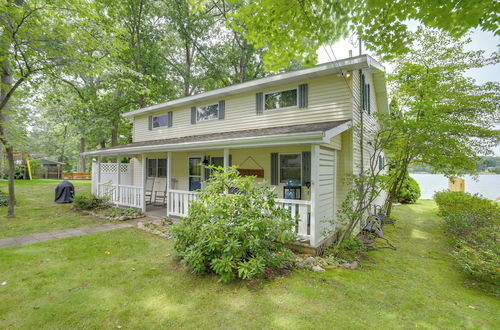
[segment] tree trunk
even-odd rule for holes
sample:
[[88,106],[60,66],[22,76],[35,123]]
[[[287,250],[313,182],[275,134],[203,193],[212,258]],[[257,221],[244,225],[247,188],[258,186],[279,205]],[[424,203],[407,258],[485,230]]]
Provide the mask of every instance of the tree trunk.
[[112,122],[111,139],[111,146],[115,146],[118,145],[118,119],[114,118]]
[[78,171],[81,172],[85,172],[86,167],[85,160],[85,156],[81,155],[81,153],[85,152],[85,138],[81,136],[80,141],[79,150],[80,154]]
[[16,203],[15,194],[15,187],[14,183],[15,173],[15,166],[14,159],[13,150],[12,146],[8,146],[6,149],[7,158],[9,167],[8,172],[8,178],[9,176],[8,185],[9,199],[7,213],[7,218],[11,218],[15,217],[14,208]]
[[[7,217],[11,218],[15,216],[14,211],[14,207],[16,202],[15,197],[14,181],[15,167],[13,153],[13,148],[9,144],[6,138],[6,127],[8,120],[9,103],[6,103],[2,110],[0,108],[0,138],[5,148],[7,156],[9,168],[8,172],[9,176],[8,187],[9,193],[9,197]],[[6,97],[13,80],[12,73],[8,59],[4,59],[2,62],[2,66],[0,74],[0,80],[2,84],[0,91],[0,100],[2,100]]]
[[106,147],[106,141],[105,140],[101,140],[99,143],[100,148],[102,149]]

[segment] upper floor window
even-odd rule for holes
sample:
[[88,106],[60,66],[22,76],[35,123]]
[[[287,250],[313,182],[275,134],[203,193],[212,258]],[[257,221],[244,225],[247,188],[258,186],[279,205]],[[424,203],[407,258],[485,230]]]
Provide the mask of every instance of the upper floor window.
[[297,88],[292,89],[272,92],[264,94],[264,109],[267,110],[280,109],[292,107],[296,107],[298,104],[298,97]]
[[159,115],[151,116],[148,117],[148,126],[149,130],[151,130],[155,128],[167,127],[171,127],[172,126],[173,118],[173,113],[174,112],[170,111],[168,113]]
[[212,104],[198,107],[196,109],[196,122],[210,120],[219,118],[219,105],[217,102],[216,104]]
[[153,116],[152,119],[152,127],[155,128],[161,127],[165,127],[169,125],[169,116],[168,114],[164,114],[164,115]]

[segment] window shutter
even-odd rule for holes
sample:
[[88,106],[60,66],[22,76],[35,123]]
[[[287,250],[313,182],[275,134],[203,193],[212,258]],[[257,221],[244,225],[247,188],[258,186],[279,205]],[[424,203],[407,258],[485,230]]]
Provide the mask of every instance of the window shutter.
[[364,73],[361,78],[361,89],[362,105],[362,109],[365,110],[366,108],[366,89],[365,78]]
[[219,114],[218,119],[220,120],[225,118],[225,100],[221,100],[220,102],[219,100],[219,106],[218,104],[219,108]]
[[152,116],[149,116],[148,119],[148,129],[151,130],[152,130]]
[[311,182],[311,152],[302,152],[302,185],[306,187],[306,184]]
[[196,107],[193,106],[191,109],[191,124],[196,124]]
[[278,185],[278,172],[279,162],[278,153],[271,153],[271,184],[274,185]]
[[257,93],[256,96],[256,114],[259,115],[263,114],[263,93]]
[[172,127],[173,123],[173,113],[174,112],[170,111],[168,113],[168,125],[166,126],[171,127]]
[[228,159],[229,163],[230,168],[232,165],[232,155],[230,154],[228,158],[230,159]]
[[370,97],[371,99],[370,92],[370,84],[367,84],[367,111],[369,115],[371,112],[371,101]]
[[298,86],[298,102],[299,108],[306,108],[308,105],[308,85],[306,84],[302,84]]

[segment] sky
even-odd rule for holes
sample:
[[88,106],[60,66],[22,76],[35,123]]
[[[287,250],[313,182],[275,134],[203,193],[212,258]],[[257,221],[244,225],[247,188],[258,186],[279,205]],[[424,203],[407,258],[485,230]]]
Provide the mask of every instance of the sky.
[[[357,44],[356,46],[351,43],[356,43],[355,41],[343,40],[334,44],[330,47],[323,47],[318,50],[318,63],[323,63],[332,61],[343,58],[349,57],[349,50],[352,50],[353,56],[357,56],[359,53]],[[500,36],[495,36],[490,32],[486,32],[478,30],[474,30],[470,36],[472,41],[468,46],[468,50],[484,50],[486,55],[500,51]],[[500,64],[496,64],[478,69],[469,70],[468,75],[476,80],[480,84],[490,81],[500,82]],[[494,149],[495,155],[500,156],[500,144]],[[386,63],[383,63],[388,73],[392,71],[392,67]],[[373,56],[371,52],[363,49],[363,52]],[[496,123],[496,128],[500,130],[500,123]]]

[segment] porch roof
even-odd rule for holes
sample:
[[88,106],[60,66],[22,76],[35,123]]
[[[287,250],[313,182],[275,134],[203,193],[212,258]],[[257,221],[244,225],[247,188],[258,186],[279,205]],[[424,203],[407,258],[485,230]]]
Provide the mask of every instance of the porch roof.
[[331,138],[341,133],[351,127],[351,120],[337,121],[323,122],[286,126],[216,133],[146,141],[137,142],[85,152],[81,155],[90,156],[96,155],[103,156],[128,155],[157,152],[173,151],[202,150],[226,148],[248,148],[260,146],[269,146],[299,144],[318,144],[330,142]]

